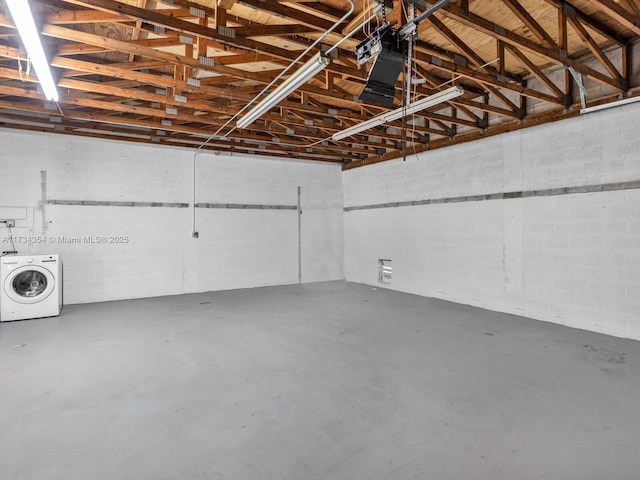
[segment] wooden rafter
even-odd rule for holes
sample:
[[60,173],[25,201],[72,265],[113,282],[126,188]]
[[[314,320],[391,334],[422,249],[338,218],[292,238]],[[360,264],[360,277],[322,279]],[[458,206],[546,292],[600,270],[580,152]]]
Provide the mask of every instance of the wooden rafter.
[[515,33],[491,21],[470,12],[466,12],[461,8],[454,4],[449,4],[439,11],[446,12],[446,15],[467,26],[478,30],[485,34],[515,46],[518,48],[522,48],[543,56],[559,64],[565,64],[574,68],[580,72],[607,86],[612,87],[620,91],[625,91],[624,87],[619,81],[610,78],[578,61],[573,59],[560,49],[546,47],[536,42]]
[[611,61],[578,19],[574,17],[567,17],[567,18],[582,40],[593,54],[600,62],[610,75],[618,80],[622,85],[623,79],[621,75]]
[[326,19],[313,14],[288,7],[274,0],[237,0],[237,3],[256,9],[256,10],[278,15],[294,21],[299,24],[314,28],[320,31],[325,31],[332,27],[335,20]]
[[[584,23],[589,25],[590,28],[614,44],[622,47],[626,42],[623,36],[618,32],[605,25],[593,16],[586,13],[571,4],[565,0],[544,0],[545,2],[561,11],[566,12],[570,15],[574,16]],[[564,48],[561,45],[560,48]]]
[[555,104],[563,104],[558,98],[523,86],[518,84],[511,83],[496,76],[482,73],[468,67],[461,66],[451,62],[446,62],[434,57],[429,58],[423,57],[418,57],[417,62],[423,62],[434,68],[454,73],[462,77],[474,80],[487,85],[503,88],[519,94],[527,96],[540,100]]
[[502,0],[503,2],[521,21],[547,48],[557,48],[556,43],[549,33],[539,24],[517,0]]
[[[183,34],[190,34],[214,40],[237,47],[245,48],[250,51],[266,53],[290,61],[295,59],[297,55],[289,50],[246,38],[237,36],[232,37],[218,32],[218,30],[169,16],[154,10],[146,10],[112,0],[63,0],[68,3],[78,4],[84,7],[92,6],[109,13],[118,13],[129,18],[139,20]],[[335,71],[357,77],[361,76],[361,72],[344,67],[330,66]],[[48,31],[43,30],[44,34],[55,36],[55,26],[49,26]]]
[[526,66],[537,79],[548,88],[550,92],[559,98],[564,98],[564,92],[524,54],[514,46],[506,44],[505,46],[509,51],[515,57]]
[[[501,15],[493,15],[484,1],[454,1],[420,24],[413,51],[413,71],[418,81],[412,87],[411,95],[427,96],[451,84],[463,85],[466,94],[405,119],[380,126],[336,143],[330,139],[332,134],[389,110],[385,107],[357,100],[374,62],[359,65],[353,52],[355,44],[367,37],[360,31],[336,49],[331,64],[244,130],[233,131],[234,117],[307,47],[344,15],[347,4],[330,0],[216,0],[209,2],[174,0],[34,0],[45,47],[60,91],[62,115],[45,102],[34,76],[18,72],[16,60],[26,61],[10,18],[0,15],[0,126],[195,148],[225,123],[230,134],[205,146],[217,150],[348,163],[349,168],[467,141],[574,115],[574,82],[566,67],[571,67],[599,85],[594,102],[617,98],[620,92],[635,92],[630,73],[639,70],[630,45],[640,37],[640,8],[635,0],[500,0],[492,3]],[[301,61],[339,41],[368,16],[375,3],[357,0],[355,11]],[[396,29],[404,23],[402,0],[396,0],[393,10],[387,8],[387,18]],[[405,83],[401,77],[396,84],[396,109]]]
[[55,25],[91,24],[100,23],[113,23],[130,22],[132,21],[119,15],[88,9],[85,10],[68,10],[55,12],[47,14],[45,21],[47,23]]
[[[483,59],[468,45],[464,42],[440,20],[435,15],[428,17],[431,24],[449,41],[458,49],[463,53],[470,63],[492,75],[497,75],[495,68],[484,64],[488,63]],[[482,82],[478,82],[482,87],[486,89],[514,112],[518,110],[517,106],[512,102],[493,85],[489,82],[486,81]]]
[[625,27],[633,31],[636,35],[640,35],[640,18],[634,10],[634,12],[630,12],[620,5],[612,0],[593,0],[597,8],[618,22]]

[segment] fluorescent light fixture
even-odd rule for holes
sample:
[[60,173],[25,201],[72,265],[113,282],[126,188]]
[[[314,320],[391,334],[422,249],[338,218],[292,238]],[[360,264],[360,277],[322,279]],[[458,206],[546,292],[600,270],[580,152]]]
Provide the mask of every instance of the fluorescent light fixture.
[[603,104],[585,108],[581,109],[580,113],[585,114],[606,109],[620,106],[632,103],[639,102],[640,100],[640,96],[635,96],[637,97],[633,97],[617,101]]
[[305,83],[323,69],[330,63],[330,59],[318,53],[268,95],[247,113],[237,121],[236,128],[244,128],[248,126],[294,91],[300,86]]
[[49,65],[45,55],[29,4],[27,0],[5,0],[10,11],[11,15],[36,72],[43,91],[48,100],[57,102],[59,98]]
[[425,109],[442,103],[460,96],[464,93],[464,89],[458,86],[455,86],[412,103],[409,107],[401,107],[392,111],[386,112],[363,122],[336,133],[332,135],[332,140],[338,141],[385,123],[397,120],[407,115],[410,115]]

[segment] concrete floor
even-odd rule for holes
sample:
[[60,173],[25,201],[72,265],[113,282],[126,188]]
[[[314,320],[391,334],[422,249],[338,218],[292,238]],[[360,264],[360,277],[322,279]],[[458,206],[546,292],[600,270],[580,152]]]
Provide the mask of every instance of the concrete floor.
[[445,302],[343,282],[324,283],[200,294],[65,307],[62,317],[1,324],[0,334],[0,477],[4,479],[240,480],[517,479],[637,479],[640,471],[640,343],[576,330]]

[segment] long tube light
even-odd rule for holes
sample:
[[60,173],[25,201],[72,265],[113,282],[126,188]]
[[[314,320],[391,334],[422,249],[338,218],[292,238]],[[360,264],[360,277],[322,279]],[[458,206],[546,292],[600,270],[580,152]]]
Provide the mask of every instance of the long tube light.
[[638,97],[633,97],[624,99],[617,101],[603,104],[584,108],[580,112],[581,114],[585,114],[606,109],[612,108],[632,103],[639,102],[640,100],[640,96],[636,96]]
[[305,83],[323,69],[330,63],[330,59],[319,53],[301,67],[241,118],[236,123],[236,128],[244,128],[248,126],[294,91],[300,86]]
[[47,60],[44,51],[29,4],[27,0],[5,0],[10,11],[12,18],[37,74],[40,83],[47,100],[57,102],[59,98],[55,83]]
[[332,140],[338,141],[361,132],[385,123],[397,120],[407,115],[413,114],[425,109],[458,97],[464,94],[464,88],[455,86],[414,102],[409,107],[401,107],[392,111],[386,112],[363,122],[352,126],[346,129],[332,135]]

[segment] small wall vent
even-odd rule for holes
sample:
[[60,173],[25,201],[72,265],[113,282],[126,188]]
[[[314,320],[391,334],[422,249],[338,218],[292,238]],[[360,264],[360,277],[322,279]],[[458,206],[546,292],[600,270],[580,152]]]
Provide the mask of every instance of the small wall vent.
[[384,285],[391,285],[392,275],[391,259],[378,259],[378,283]]

